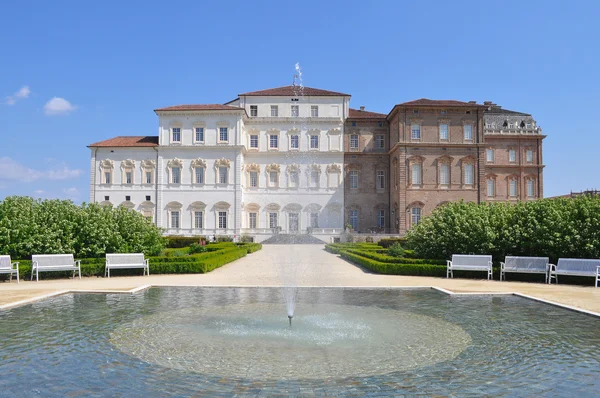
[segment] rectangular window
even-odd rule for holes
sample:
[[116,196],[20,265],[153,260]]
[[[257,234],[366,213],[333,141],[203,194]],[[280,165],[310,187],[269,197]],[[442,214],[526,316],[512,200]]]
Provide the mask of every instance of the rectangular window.
[[227,229],[227,212],[223,211],[219,211],[218,214],[218,228],[221,229]]
[[294,117],[299,117],[299,106],[297,105],[291,105],[291,116]]
[[171,226],[169,227],[177,229],[180,228],[180,212],[178,211],[171,211]]
[[377,150],[383,150],[385,147],[385,136],[383,135],[376,135],[376,139],[375,141]]
[[381,190],[385,189],[385,172],[382,170],[378,170],[376,173],[376,189]]
[[358,210],[350,210],[349,213],[349,222],[354,230],[357,231],[358,229]]
[[272,149],[277,149],[278,147],[278,135],[274,134],[270,134],[272,135],[269,135],[269,148]]
[[416,225],[420,222],[421,214],[421,208],[416,207],[411,209],[411,225]]
[[510,149],[509,152],[509,162],[516,162],[516,150],[512,149]]
[[222,142],[228,142],[228,128],[226,127],[220,127],[219,130],[219,141]]
[[278,172],[274,171],[270,171],[269,174],[269,182],[271,187],[277,187],[278,185]]
[[204,142],[204,128],[202,127],[196,127],[195,130],[195,142]]
[[105,172],[104,175],[104,180],[105,184],[111,184],[111,172]]
[[349,172],[350,182],[350,188],[353,189],[358,189],[358,171],[354,170],[353,170]]
[[473,179],[474,175],[473,171],[474,171],[474,165],[469,163],[464,165],[464,174],[465,172],[464,179],[464,184],[467,185],[473,185]]
[[377,220],[377,227],[381,228],[385,228],[385,210],[380,210],[378,211]]
[[290,172],[290,187],[295,188],[297,188],[299,184],[299,175],[297,171],[294,171]]
[[311,117],[317,117],[319,116],[318,107],[313,105],[312,107],[311,105]]
[[153,183],[152,172],[150,171],[146,171],[145,174],[145,180],[146,184],[151,184]]
[[254,148],[256,149],[258,148],[258,144],[259,136],[257,135],[250,135],[250,148]]
[[319,185],[319,175],[318,171],[311,171],[310,177],[311,179],[311,186],[314,187],[318,187]]
[[277,228],[278,224],[278,213],[274,212],[270,212],[272,213],[269,213],[269,228]]
[[271,105],[270,110],[271,108],[271,117],[278,117],[278,106],[276,105]]
[[418,124],[412,124],[411,129],[411,138],[414,139],[420,139],[421,137],[421,126]]
[[253,188],[257,188],[258,186],[258,172],[254,171],[252,171],[249,173],[250,183],[250,187]]
[[350,136],[350,149],[358,149],[359,145],[359,136],[356,134],[354,134]]
[[531,180],[531,179],[527,181],[527,195],[530,199],[531,198],[535,196],[535,185],[534,180]]
[[291,138],[290,144],[292,149],[298,149],[299,147],[299,136],[297,135],[292,135]]
[[127,171],[125,174],[125,183],[128,184],[132,184],[132,180],[133,174],[131,171]]
[[196,167],[195,170],[195,183],[198,184],[204,184],[204,168],[202,167]]
[[413,164],[412,167],[412,185],[421,185],[421,164]]
[[257,214],[256,212],[252,212],[250,213],[249,214],[249,228],[253,229],[257,228]]
[[181,182],[181,170],[179,167],[175,167],[171,169],[172,183],[175,184],[180,184]]
[[218,172],[219,170],[219,184],[227,184],[228,182],[228,171],[227,167],[219,167]]
[[531,150],[527,150],[526,153],[526,159],[527,163],[533,163],[533,151]]
[[310,138],[310,148],[313,149],[318,149],[319,147],[319,136],[317,135],[311,135]]
[[318,228],[319,224],[319,214],[315,212],[311,213],[310,214],[310,227],[314,228]]
[[490,197],[494,197],[495,195],[495,180],[491,179],[488,179],[487,184],[487,196]]
[[510,179],[509,190],[509,196],[512,197],[517,197],[517,181],[516,179],[512,179],[511,181]]
[[532,124],[530,123],[526,123],[526,129],[531,129],[532,128]]
[[469,124],[465,124],[464,127],[464,140],[473,140],[473,132],[472,128],[473,126]]
[[201,211],[195,211],[194,214],[194,225],[195,229],[203,229],[203,212]]
[[251,105],[250,108],[250,116],[254,117],[258,116],[258,112],[257,105]]
[[329,174],[329,188],[337,188],[339,185],[339,175],[337,172],[333,172]]
[[439,181],[440,185],[444,186],[448,186],[450,183],[450,168],[448,163],[442,163],[440,166],[439,173],[440,171]]
[[492,149],[487,149],[486,152],[486,161],[489,163],[493,163],[494,161],[494,150]]
[[449,138],[449,128],[448,124],[440,124],[439,126],[439,130],[440,140],[448,140]]
[[172,142],[181,142],[181,128],[172,128]]

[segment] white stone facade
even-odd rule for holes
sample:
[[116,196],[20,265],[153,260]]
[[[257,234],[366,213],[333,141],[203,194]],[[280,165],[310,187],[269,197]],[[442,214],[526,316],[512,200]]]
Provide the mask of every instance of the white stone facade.
[[330,95],[305,96],[289,95],[243,95],[226,105],[205,105],[165,108],[156,110],[159,120],[157,144],[142,146],[132,142],[131,137],[120,137],[90,145],[92,152],[90,202],[129,206],[149,217],[169,235],[227,235],[237,237],[248,235],[260,241],[279,231],[283,233],[312,233],[325,239],[339,235],[343,227],[344,202],[343,175],[344,154],[343,149],[344,123],[349,111],[349,96],[337,92]]

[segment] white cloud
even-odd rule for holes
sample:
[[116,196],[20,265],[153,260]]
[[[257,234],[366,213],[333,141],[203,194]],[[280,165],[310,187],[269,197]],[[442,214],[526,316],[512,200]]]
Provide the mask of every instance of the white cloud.
[[36,190],[35,189],[34,194],[39,195],[41,195],[45,193],[45,191],[43,190]]
[[80,197],[81,195],[78,189],[73,187],[69,188],[67,188],[63,189],[63,193],[69,198],[72,199],[76,199]]
[[78,108],[70,103],[70,102],[63,98],[58,97],[54,97],[48,101],[44,106],[44,110],[46,115],[50,116],[59,115],[66,115]]
[[5,104],[9,105],[13,105],[19,100],[28,98],[31,92],[30,88],[27,86],[23,86],[16,92],[11,96],[6,97],[5,100]]
[[0,180],[10,180],[26,182],[33,182],[41,179],[56,180],[64,180],[78,177],[82,174],[82,170],[75,169],[71,169],[64,164],[53,168],[48,168],[42,171],[29,168],[9,157],[0,157]]

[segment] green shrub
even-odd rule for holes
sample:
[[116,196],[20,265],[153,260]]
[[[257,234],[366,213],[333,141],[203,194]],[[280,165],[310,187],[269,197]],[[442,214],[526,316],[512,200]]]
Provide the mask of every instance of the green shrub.
[[240,242],[245,243],[252,243],[254,242],[254,238],[250,236],[246,235],[242,235],[240,238]]
[[198,244],[202,241],[206,241],[205,237],[201,236],[190,237],[178,236],[166,236],[167,244],[167,248],[183,248],[188,247],[194,243]]
[[382,247],[387,249],[395,243],[399,243],[399,244],[403,245],[407,242],[405,238],[385,238],[380,240],[379,239],[378,245]]
[[9,254],[13,258],[28,259],[33,254],[53,254],[66,253],[85,258],[96,257],[104,257],[105,253],[142,252],[147,255],[158,255],[165,246],[162,230],[146,220],[141,214],[121,206],[114,208],[101,206],[97,204],[84,204],[79,206],[67,200],[38,200],[28,197],[11,196],[0,201],[0,254]]
[[218,242],[216,243],[225,242],[233,242],[233,237],[225,235],[220,235],[222,236],[217,236],[216,241]]
[[449,259],[452,254],[460,253],[491,254],[496,261],[502,261],[506,255],[535,256],[548,256],[554,263],[559,257],[600,258],[600,197],[581,196],[576,198],[562,198],[520,202],[516,204],[496,203],[478,205],[473,203],[455,202],[436,209],[408,232],[407,241],[410,247],[421,257]]
[[430,276],[435,276],[439,277],[446,276],[446,267],[441,265],[429,264],[414,264],[402,263],[394,264],[381,262],[352,253],[343,250],[341,257],[351,262],[368,269],[376,273],[394,275]]
[[388,255],[395,257],[403,257],[405,252],[402,246],[397,242],[393,243],[388,249]]
[[189,254],[194,254],[207,252],[208,250],[209,249],[205,246],[201,245],[197,243],[192,243],[189,248]]

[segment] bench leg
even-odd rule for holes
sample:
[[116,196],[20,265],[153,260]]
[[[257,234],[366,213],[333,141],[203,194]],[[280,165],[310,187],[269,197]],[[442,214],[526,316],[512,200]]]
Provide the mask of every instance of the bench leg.
[[39,268],[36,268],[36,282],[39,282]]
[[31,279],[30,279],[32,282],[34,273],[34,269],[32,266],[31,275]]
[[18,284],[19,282],[19,274],[17,269],[16,278]]

